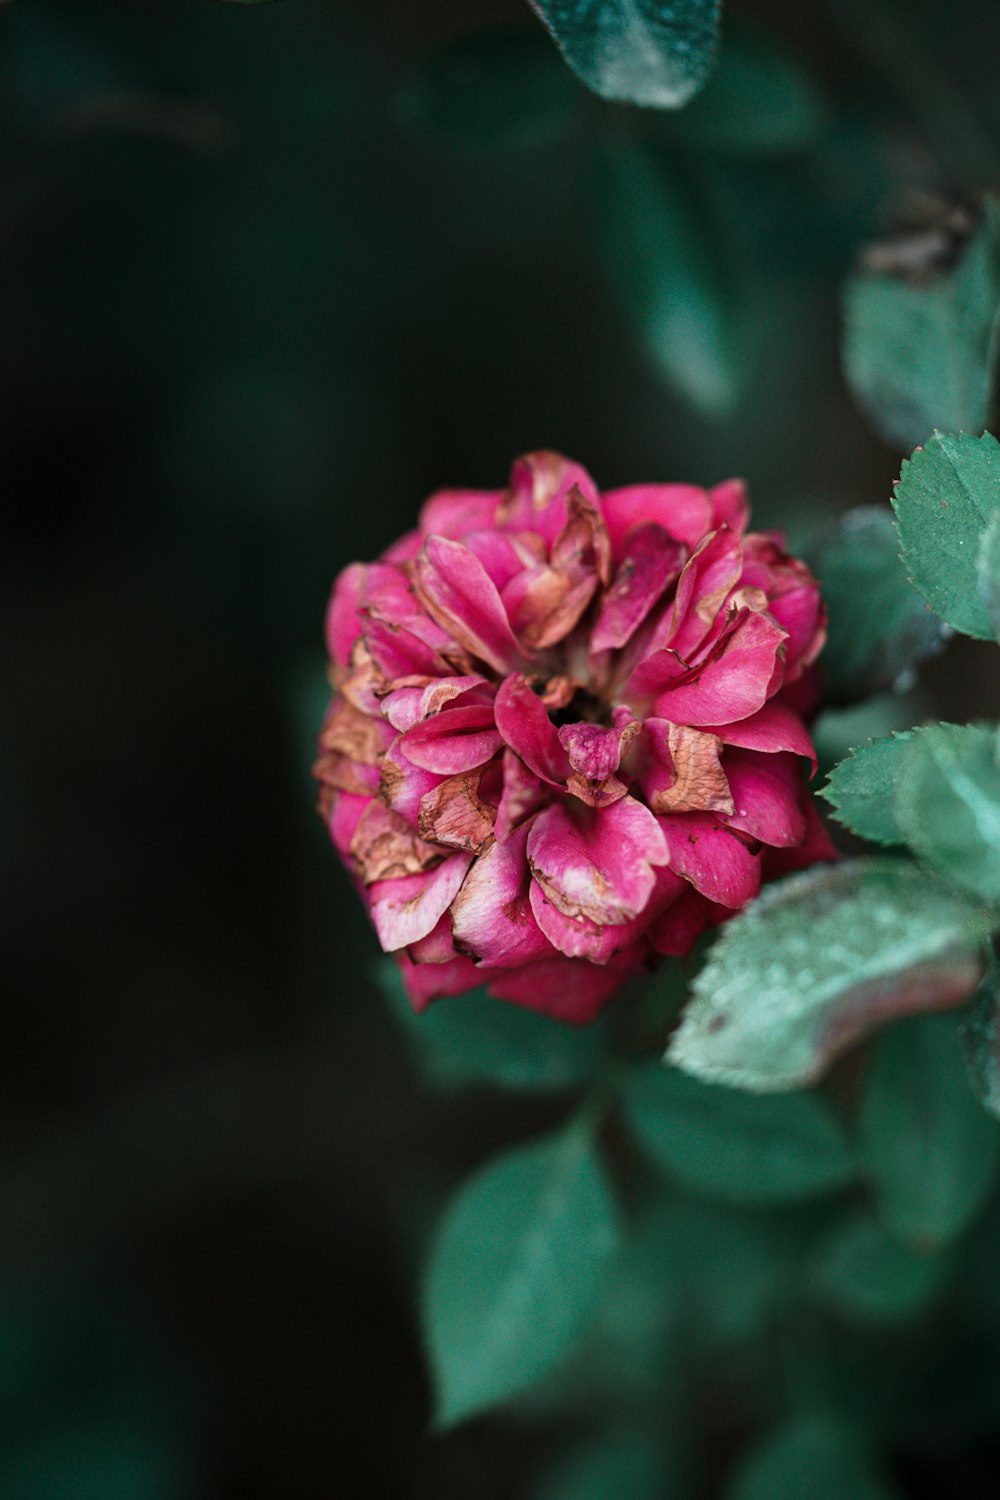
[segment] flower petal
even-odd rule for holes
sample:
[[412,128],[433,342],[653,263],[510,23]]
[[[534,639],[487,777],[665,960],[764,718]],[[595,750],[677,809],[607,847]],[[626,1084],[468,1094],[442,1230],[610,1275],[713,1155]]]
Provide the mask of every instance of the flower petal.
[[734,809],[725,819],[727,824],[770,846],[789,847],[801,844],[807,831],[801,804],[803,781],[798,757],[785,753],[763,755],[757,752],[736,749],[727,751],[724,762],[726,775],[733,793]]
[[454,540],[461,540],[468,532],[490,530],[493,526],[496,509],[503,491],[445,489],[435,492],[424,504],[420,513],[420,530],[425,536],[435,534]]
[[477,769],[450,777],[421,798],[418,827],[423,838],[434,843],[478,853],[492,840],[497,808],[483,799],[480,793],[481,770]]
[[748,848],[738,835],[721,826],[717,818],[704,812],[661,816],[657,821],[668,843],[670,867],[713,902],[734,909],[739,908],[758,893],[761,881],[760,860]]
[[497,524],[512,532],[535,532],[552,544],[566,525],[568,515],[567,502],[571,491],[576,488],[585,499],[596,505],[598,501],[597,489],[587,471],[577,464],[552,451],[538,451],[519,458],[512,467],[508,489],[497,513]]
[[736,534],[742,536],[749,521],[750,512],[746,484],[742,479],[733,478],[725,481],[713,487],[709,492],[709,499],[712,513],[712,527],[727,526]]
[[657,759],[651,763],[644,779],[644,789],[648,803],[654,813],[696,811],[733,812],[733,797],[720,758],[721,743],[713,734],[651,717],[645,723],[644,728],[652,744]]
[[593,1021],[610,998],[632,977],[642,970],[646,949],[637,945],[603,966],[558,956],[492,975],[488,982],[489,992],[496,997],[548,1015],[571,1024],[584,1025]]
[[652,522],[659,526],[675,541],[694,548],[713,527],[712,506],[708,495],[703,489],[687,484],[660,485],[646,484],[629,486],[606,492],[601,497],[600,503],[612,542],[616,561],[625,556],[628,535],[637,527]]
[[463,881],[473,856],[465,853],[456,853],[445,860],[433,870],[397,879],[384,880],[371,887],[371,916],[383,949],[388,952],[411,946],[430,933],[451,904]]
[[349,566],[342,571],[334,584],[327,610],[325,626],[326,643],[331,660],[338,666],[345,667],[349,664],[353,643],[361,635],[362,623],[358,614],[358,610],[366,569],[365,565],[357,563]]
[[503,842],[533,813],[539,810],[550,798],[550,793],[546,785],[534,775],[515,752],[508,747],[504,751],[502,759],[502,787],[494,831],[496,839]]
[[552,957],[552,946],[540,931],[529,903],[529,888],[532,883],[525,850],[529,829],[523,825],[503,843],[496,842],[474,862],[453,904],[452,919],[455,942],[487,966],[500,967],[514,966],[539,957]]
[[728,910],[713,903],[689,886],[685,893],[654,921],[648,930],[648,940],[656,952],[664,956],[683,957],[687,955],[703,932],[729,915]]
[[425,842],[405,820],[375,798],[367,807],[359,820],[351,841],[350,852],[360,878],[365,885],[416,874],[440,862],[444,856],[443,851]]
[[739,720],[757,712],[780,683],[776,678],[776,668],[780,668],[778,652],[785,639],[785,632],[765,614],[744,608],[732,627],[714,649],[706,663],[676,684],[672,684],[657,698],[654,706],[656,715],[696,727]]
[[797,714],[780,701],[771,700],[755,713],[746,718],[730,724],[713,726],[705,731],[716,736],[725,744],[768,753],[787,751],[810,759],[814,773],[817,763],[815,751],[807,729]]
[[656,885],[654,866],[668,863],[669,848],[652,813],[633,798],[628,796],[598,811],[575,803],[557,803],[538,814],[531,826],[526,849],[534,877],[550,901],[567,917],[584,917],[599,926],[627,922],[644,910]]
[[413,962],[408,953],[400,951],[395,954],[405,989],[412,1008],[420,1014],[435,999],[461,994],[477,988],[484,982],[473,961],[463,956],[458,956],[446,962]]
[[494,726],[492,705],[485,704],[449,708],[416,724],[402,736],[402,749],[411,762],[425,770],[451,776],[484,764],[501,746],[501,735]]
[[479,559],[462,544],[431,535],[412,566],[415,583],[421,599],[433,619],[471,654],[503,673],[511,670],[520,659],[519,647],[513,634],[499,593]]
[[632,529],[625,543],[625,550],[616,574],[602,601],[599,615],[590,637],[590,649],[594,652],[622,648],[661,598],[667,587],[680,574],[686,551],[657,524],[645,524]]
[[498,691],[494,706],[496,726],[506,744],[519,755],[526,766],[537,776],[555,786],[564,786],[571,770],[569,759],[549,718],[544,705],[532,690],[522,675],[507,677]]

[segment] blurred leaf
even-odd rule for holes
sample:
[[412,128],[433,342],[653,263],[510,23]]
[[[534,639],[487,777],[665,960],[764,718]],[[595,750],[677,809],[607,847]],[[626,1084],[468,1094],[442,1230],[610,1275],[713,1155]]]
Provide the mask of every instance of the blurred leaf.
[[809,75],[768,37],[744,29],[727,29],[727,33],[716,71],[701,94],[682,111],[662,117],[657,129],[661,137],[687,146],[738,155],[784,155],[807,149],[816,140],[825,120],[825,107]]
[[821,660],[833,701],[849,701],[891,685],[906,681],[920,662],[942,649],[943,627],[911,584],[899,557],[899,547],[889,510],[876,507],[860,507],[845,514],[827,540],[811,550],[810,561],[820,581],[829,616],[828,638]]
[[1000,1119],[1000,1003],[997,991],[996,973],[990,973],[974,997],[968,1014],[960,1028],[960,1038],[968,1074],[976,1095],[986,1110],[996,1118]]
[[438,1000],[420,1015],[414,1012],[405,994],[397,965],[391,960],[378,966],[378,980],[431,1075],[445,1083],[456,1084],[480,1082],[513,1089],[565,1089],[580,1085],[592,1075],[601,1053],[605,1030],[599,1022],[585,1028],[572,1027],[525,1008],[495,999],[482,990]]
[[539,1483],[530,1489],[530,1500],[609,1500],[614,1497],[630,1500],[663,1500],[667,1483],[665,1458],[661,1445],[645,1433],[623,1431],[590,1439],[561,1455],[548,1467]]
[[1000,509],[989,518],[981,536],[976,566],[979,594],[986,616],[991,623],[995,638],[1000,641]]
[[892,1500],[894,1491],[883,1482],[865,1447],[853,1433],[827,1418],[802,1418],[773,1434],[745,1460],[725,1493],[725,1500]]
[[882,435],[904,450],[924,441],[934,428],[980,432],[988,422],[997,346],[997,318],[1000,307],[1000,202],[986,200],[982,222],[953,271],[914,283],[896,275],[863,272],[849,279],[845,291],[844,361],[847,379],[870,419]]
[[980,437],[937,433],[905,462],[892,499],[903,559],[912,581],[934,610],[954,629],[977,638],[992,639],[992,623],[979,592],[977,566],[980,545],[987,524],[1000,509],[1000,445],[989,432]]
[[907,838],[895,815],[891,799],[899,781],[902,765],[915,736],[924,732],[917,729],[896,733],[852,749],[848,757],[837,765],[819,794],[832,805],[834,819],[861,838],[887,846],[906,844]]
[[859,1120],[861,1163],[872,1185],[881,1218],[893,1233],[920,1246],[935,1247],[961,1234],[982,1208],[995,1178],[1000,1140],[997,1124],[984,1113],[970,1091],[952,1021],[944,1016],[913,1017],[887,1031],[876,1043],[866,1082]]
[[500,26],[479,29],[452,37],[430,54],[408,81],[399,97],[399,114],[404,123],[417,134],[464,153],[486,150],[523,149],[543,144],[569,131],[577,118],[582,92],[538,30]]
[[529,0],[533,8],[554,37],[569,66],[597,94],[614,101],[664,108],[681,107],[705,83],[715,60],[720,0]]
[[861,1322],[880,1323],[904,1320],[918,1314],[939,1291],[949,1264],[941,1255],[921,1253],[890,1235],[866,1214],[859,1214],[844,1221],[821,1249],[813,1265],[811,1281],[822,1298],[844,1314]]
[[626,1080],[623,1100],[628,1120],[639,1142],[654,1162],[687,1187],[736,1203],[767,1204],[814,1196],[842,1186],[853,1177],[853,1164],[841,1128],[819,1100],[812,1095],[754,1096],[731,1088],[711,1086],[655,1062],[632,1070]]
[[901,860],[865,858],[816,867],[766,887],[758,899],[723,927],[707,962],[693,983],[694,996],[668,1049],[667,1059],[700,1078],[761,1092],[790,1090],[814,1081],[845,1048],[883,1021],[918,1010],[947,1008],[968,995],[983,971],[980,945],[986,926],[981,912],[915,866]]
[[701,205],[670,163],[652,149],[624,143],[603,150],[598,159],[597,194],[592,216],[608,277],[634,332],[673,389],[697,409],[713,416],[729,411],[738,399],[742,380],[735,293],[723,250],[724,235],[721,226],[710,224]]
[[595,1310],[605,1270],[619,1238],[617,1211],[588,1131],[577,1121],[568,1131],[514,1151],[482,1169],[463,1188],[447,1210],[432,1250],[425,1295],[425,1329],[438,1391],[437,1423],[445,1427],[499,1403],[535,1383],[563,1356]]
[[892,814],[914,852],[934,870],[979,900],[994,905],[1000,904],[1000,749],[996,727],[941,725],[926,727],[906,749],[892,801]]

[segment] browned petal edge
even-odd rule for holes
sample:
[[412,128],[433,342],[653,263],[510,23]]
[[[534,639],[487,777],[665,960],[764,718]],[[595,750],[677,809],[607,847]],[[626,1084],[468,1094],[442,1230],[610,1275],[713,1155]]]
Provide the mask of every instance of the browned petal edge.
[[482,769],[478,768],[451,777],[424,795],[421,801],[418,821],[420,834],[427,840],[453,848],[480,854],[492,841],[497,809],[478,795]]
[[595,866],[592,871],[592,881],[596,900],[585,902],[573,901],[565,896],[543,871],[529,858],[529,866],[531,873],[546,897],[556,909],[569,918],[587,920],[598,926],[617,925],[638,914],[628,910],[616,915],[612,923],[607,916],[607,904],[601,901],[601,897],[612,889],[610,882]]
[[417,874],[441,862],[445,857],[445,852],[428,844],[397,814],[377,800],[373,800],[363,811],[349,849],[365,886],[379,881]]
[[373,795],[370,781],[363,776],[356,761],[336,751],[323,753],[314,763],[312,769],[312,776],[326,788],[366,797]]
[[714,735],[679,724],[670,724],[667,733],[667,747],[673,766],[675,780],[671,787],[654,793],[649,802],[653,813],[705,811],[733,814],[734,802],[720,759],[721,741]]
[[364,713],[345,698],[335,701],[332,712],[318,735],[318,743],[321,751],[335,751],[361,763],[374,766],[380,763],[384,746],[382,722]]
[[811,1077],[819,1077],[836,1057],[869,1032],[888,1021],[909,1015],[953,1009],[963,1003],[981,980],[985,967],[984,956],[957,945],[933,959],[920,964],[912,973],[875,979],[854,989],[848,1003],[839,1007],[817,1038],[817,1061]]

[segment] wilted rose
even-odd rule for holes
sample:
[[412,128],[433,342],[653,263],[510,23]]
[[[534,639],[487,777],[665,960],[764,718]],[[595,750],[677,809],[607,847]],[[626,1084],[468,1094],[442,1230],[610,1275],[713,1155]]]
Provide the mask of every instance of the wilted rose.
[[805,787],[802,757],[816,762],[802,715],[814,705],[810,668],[824,641],[824,612],[816,580],[773,534],[749,533],[745,486],[638,485],[599,494],[585,469],[545,451],[517,460],[505,491],[441,491],[425,503],[418,526],[371,565],[350,565],[336,582],[326,623],[335,692],[320,735],[320,809],[335,845],[359,884],[383,949],[397,956],[414,1007],[485,983],[495,996],[577,1022],[589,1021],[623,982],[664,955],[684,955],[704,929],[725,919],[757,894],[762,878],[833,855]]

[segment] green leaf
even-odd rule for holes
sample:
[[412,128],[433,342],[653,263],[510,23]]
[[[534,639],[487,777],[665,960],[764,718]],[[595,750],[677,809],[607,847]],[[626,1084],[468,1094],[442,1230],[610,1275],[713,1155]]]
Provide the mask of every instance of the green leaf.
[[662,138],[695,148],[735,155],[780,156],[807,149],[815,142],[825,121],[825,107],[810,76],[770,38],[747,29],[728,29],[717,68],[706,87],[684,110],[661,117],[658,132]]
[[1000,1119],[1000,1002],[995,973],[990,973],[974,997],[967,1015],[960,1028],[959,1034],[968,1075],[976,1095],[985,1109],[996,1118]]
[[979,594],[986,616],[989,620],[996,640],[1000,640],[1000,509],[991,516],[981,535],[976,567]]
[[527,31],[519,26],[484,27],[452,37],[433,50],[400,92],[398,104],[399,117],[415,133],[463,153],[523,149],[542,145],[569,131],[577,117],[583,93],[541,34],[530,23]]
[[972,990],[982,973],[981,940],[988,925],[981,912],[916,866],[888,858],[864,858],[814,868],[766,887],[760,897],[724,927],[693,986],[694,996],[670,1045],[667,1059],[700,1078],[761,1092],[789,1090],[813,1082],[844,1049],[874,1027],[896,1015],[955,1005]]
[[716,53],[720,0],[530,0],[531,5],[553,36],[570,67],[592,91],[609,100],[661,108],[678,108],[702,87],[711,72]]
[[941,725],[925,728],[906,750],[892,802],[892,815],[914,851],[929,866],[974,897],[994,906],[1000,904],[1000,743],[995,727]]
[[924,1247],[941,1245],[964,1231],[982,1207],[995,1178],[1000,1138],[996,1123],[985,1114],[970,1092],[953,1024],[947,1017],[926,1016],[909,1019],[879,1037],[867,1077],[859,1120],[860,1161],[873,1189],[880,1216],[890,1232]]
[[840,1224],[814,1261],[810,1280],[817,1293],[837,1310],[857,1321],[876,1324],[905,1320],[921,1312],[941,1288],[949,1262],[939,1254],[922,1253],[888,1234],[875,1220],[861,1213]]
[[834,819],[863,839],[887,846],[905,844],[908,838],[895,817],[891,799],[899,782],[902,766],[915,737],[925,731],[918,729],[893,734],[852,749],[848,757],[834,768],[826,785],[818,792],[832,805]]
[[725,1500],[849,1500],[893,1500],[894,1491],[885,1484],[864,1445],[851,1431],[827,1418],[801,1418],[772,1435],[746,1460],[725,1492]]
[[447,1426],[493,1406],[535,1384],[565,1354],[597,1306],[604,1273],[619,1240],[617,1213],[589,1134],[578,1121],[569,1131],[517,1150],[483,1168],[461,1190],[447,1211],[433,1245],[426,1285],[425,1330],[438,1391],[437,1424]]
[[676,1180],[693,1189],[734,1203],[767,1204],[814,1196],[842,1186],[853,1177],[853,1165],[845,1137],[835,1120],[816,1097],[806,1094],[754,1096],[729,1088],[709,1085],[653,1062],[632,1070],[626,1080],[623,1101],[631,1129],[650,1158]]
[[418,1016],[406,997],[397,965],[391,960],[378,965],[378,981],[431,1078],[448,1085],[486,1083],[509,1089],[561,1090],[581,1085],[592,1075],[601,1055],[605,1031],[601,1022],[579,1029],[516,1005],[495,999],[482,990],[440,999]]
[[731,272],[722,247],[723,231],[709,222],[704,209],[669,161],[649,148],[623,143],[604,149],[598,156],[593,220],[599,232],[599,248],[611,284],[638,339],[673,390],[699,410],[714,416],[729,411],[739,397],[742,380],[740,336]]
[[607,1500],[615,1495],[628,1500],[663,1500],[667,1482],[667,1467],[661,1445],[644,1432],[632,1432],[625,1430],[604,1435],[578,1445],[567,1453],[560,1455],[530,1492],[531,1500]]
[[980,437],[937,433],[905,462],[892,499],[904,563],[913,583],[934,609],[954,629],[977,638],[992,639],[992,622],[980,594],[977,565],[983,532],[1000,507],[1000,445],[989,432]]
[[863,272],[848,280],[845,291],[844,365],[853,392],[880,434],[904,450],[924,441],[934,428],[980,432],[988,423],[997,347],[997,317],[1000,306],[1000,203],[987,199],[982,222],[953,272],[914,284],[891,274]]
[[899,547],[888,508],[858,507],[843,516],[825,540],[811,550],[810,560],[820,582],[829,614],[828,638],[821,661],[827,680],[828,697],[836,702],[852,701],[888,686],[899,687],[911,677],[918,664],[941,649],[943,626],[910,583],[899,556]]

